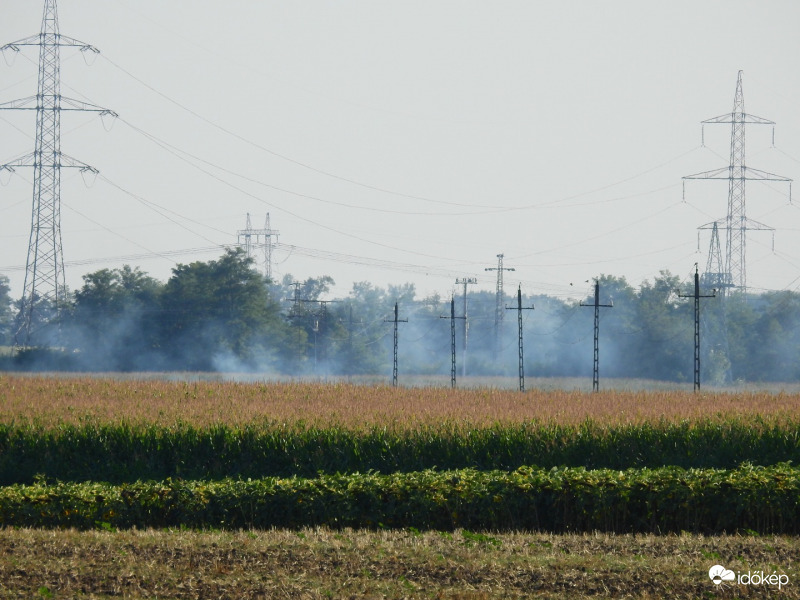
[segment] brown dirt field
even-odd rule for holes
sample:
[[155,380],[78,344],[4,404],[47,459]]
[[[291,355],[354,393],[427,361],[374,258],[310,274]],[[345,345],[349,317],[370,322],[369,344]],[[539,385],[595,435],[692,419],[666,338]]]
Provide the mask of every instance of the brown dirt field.
[[[479,599],[536,597],[552,599],[613,598],[664,599],[760,597],[800,599],[797,559],[800,555],[800,539],[780,537],[669,535],[665,536],[585,534],[576,535],[440,533],[436,532],[305,529],[297,531],[235,532],[157,531],[66,531],[0,529],[0,598],[420,598]],[[791,582],[780,591],[774,588],[733,584],[713,585],[707,570],[716,563],[736,571],[762,570],[787,574]]]

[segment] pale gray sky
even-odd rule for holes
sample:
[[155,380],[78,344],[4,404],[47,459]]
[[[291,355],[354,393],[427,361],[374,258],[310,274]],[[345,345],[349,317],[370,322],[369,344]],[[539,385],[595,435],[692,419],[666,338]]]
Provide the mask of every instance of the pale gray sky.
[[[800,3],[795,1],[571,1],[435,2],[196,0],[59,0],[61,33],[96,46],[102,53],[89,67],[75,50],[62,51],[62,94],[113,109],[121,115],[108,132],[95,114],[62,114],[62,151],[101,170],[91,189],[74,173],[63,175],[62,227],[68,286],[78,287],[84,273],[129,262],[166,281],[175,263],[214,258],[212,246],[234,243],[249,211],[258,227],[268,210],[281,245],[274,253],[274,273],[305,277],[329,274],[338,282],[334,295],[345,295],[355,280],[379,284],[414,282],[421,293],[451,293],[454,277],[478,276],[480,289],[494,289],[495,255],[505,253],[507,287],[521,282],[526,293],[583,294],[586,280],[603,273],[623,276],[636,285],[666,269],[687,278],[695,262],[705,265],[709,236],[701,235],[699,254],[696,227],[726,215],[727,182],[688,182],[684,202],[680,177],[728,165],[730,126],[707,125],[702,148],[700,121],[732,111],[737,72],[744,70],[745,111],[776,121],[774,148],[770,126],[747,128],[747,165],[796,179],[800,176]],[[749,183],[747,216],[775,227],[775,252],[769,233],[753,233],[748,239],[748,282],[752,288],[797,289],[800,285],[800,197],[790,206],[787,185]],[[21,295],[30,221],[31,173],[22,170],[0,189],[0,271],[11,277],[14,295]],[[39,32],[43,1],[1,0],[0,45]],[[36,50],[27,48],[10,66],[0,60],[0,102],[36,94]],[[0,164],[33,150],[34,114],[0,112]]]

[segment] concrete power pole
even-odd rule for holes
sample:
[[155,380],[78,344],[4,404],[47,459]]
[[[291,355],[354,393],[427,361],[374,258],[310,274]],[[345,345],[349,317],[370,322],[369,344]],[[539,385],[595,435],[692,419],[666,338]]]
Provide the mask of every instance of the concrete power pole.
[[694,391],[700,391],[700,298],[712,298],[716,296],[715,292],[709,295],[701,295],[700,290],[700,281],[697,264],[695,264],[694,287],[694,292],[692,295],[684,294],[679,294],[680,297],[694,297]]
[[398,304],[396,301],[394,308],[394,317],[390,320],[385,320],[385,322],[390,322],[394,323],[393,338],[393,370],[392,385],[397,388],[398,380],[398,323],[404,322],[408,322],[408,319],[399,319],[399,313]]
[[455,324],[456,319],[464,319],[466,322],[466,316],[460,317],[455,316],[455,298],[451,296],[450,311],[450,316],[440,316],[441,319],[450,319],[451,357],[451,388],[456,388],[456,347]]
[[594,307],[594,341],[593,364],[593,391],[598,393],[599,389],[599,309],[602,307],[613,308],[613,303],[607,304],[599,304],[600,286],[599,282],[596,278],[594,288],[594,300],[593,304],[587,304],[581,303],[581,306],[587,306]]
[[518,314],[518,359],[519,363],[518,367],[519,377],[519,388],[521,392],[525,392],[524,377],[524,362],[523,339],[523,327],[522,310],[533,310],[535,306],[526,307],[522,307],[521,284],[518,288],[517,299],[517,305],[516,309],[512,307],[505,307],[508,310],[517,310]]

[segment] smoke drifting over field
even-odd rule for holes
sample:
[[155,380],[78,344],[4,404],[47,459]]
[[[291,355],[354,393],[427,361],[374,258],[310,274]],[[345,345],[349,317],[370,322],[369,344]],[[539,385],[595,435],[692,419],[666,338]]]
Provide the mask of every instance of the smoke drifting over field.
[[[237,373],[262,378],[292,377],[331,378],[362,375],[392,381],[394,305],[399,304],[398,365],[400,385],[407,378],[432,377],[446,385],[451,371],[450,295],[418,298],[412,284],[380,289],[366,282],[356,283],[347,298],[327,299],[332,280],[323,276],[296,283],[290,278],[268,285],[239,251],[229,251],[216,261],[178,266],[169,282],[161,283],[135,269],[105,270],[85,276],[85,285],[75,293],[57,320],[44,321],[33,331],[32,348],[4,361],[7,370],[164,371]],[[667,272],[635,288],[622,278],[600,277],[600,304],[614,304],[599,311],[599,362],[601,378],[630,378],[691,383],[694,369],[694,322],[692,301],[678,297],[686,284]],[[702,381],[706,384],[726,384],[736,381],[797,381],[800,377],[800,295],[789,291],[742,298],[707,298],[701,312]],[[522,313],[525,377],[592,377],[593,366],[594,308],[593,288],[589,285],[583,302],[523,293]],[[456,377],[517,377],[518,373],[519,332],[515,297],[505,296],[500,321],[496,322],[496,296],[490,291],[469,291],[465,323],[463,296],[455,294]]]

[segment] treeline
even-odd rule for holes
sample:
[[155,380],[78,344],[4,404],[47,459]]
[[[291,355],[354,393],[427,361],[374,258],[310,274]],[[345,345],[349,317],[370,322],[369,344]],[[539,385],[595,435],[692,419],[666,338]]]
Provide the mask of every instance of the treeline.
[[[391,374],[393,351],[393,308],[397,302],[404,322],[399,324],[398,361],[401,375],[449,374],[451,363],[451,332],[449,295],[417,298],[413,284],[379,288],[367,282],[356,283],[346,298],[328,300],[334,282],[328,275],[295,282],[290,275],[277,282],[267,282],[241,250],[229,250],[216,260],[178,265],[167,282],[160,282],[138,268],[104,269],[85,275],[81,288],[71,293],[62,306],[41,310],[32,330],[31,348],[3,359],[4,369],[52,369],[106,371],[186,370],[191,371],[246,371],[269,374],[318,375]],[[621,277],[599,276],[602,303],[614,305],[600,310],[600,376],[691,382],[693,377],[694,320],[692,300],[679,297],[693,289],[668,271],[635,287]],[[742,297],[735,294],[704,300],[701,308],[702,376],[706,384],[722,384],[734,381],[799,381],[800,373],[800,293],[785,291]],[[590,376],[592,371],[594,311],[579,302],[540,295],[524,295],[522,304],[536,309],[524,312],[525,375],[556,377]],[[498,328],[495,293],[469,291],[466,349],[464,320],[456,321],[457,373],[471,375],[517,375],[517,312],[505,309]],[[0,281],[0,339],[11,345],[20,302],[12,303],[6,279]],[[464,301],[456,288],[456,316],[463,316]],[[517,306],[508,294],[506,306]],[[588,295],[583,304],[594,303]]]

